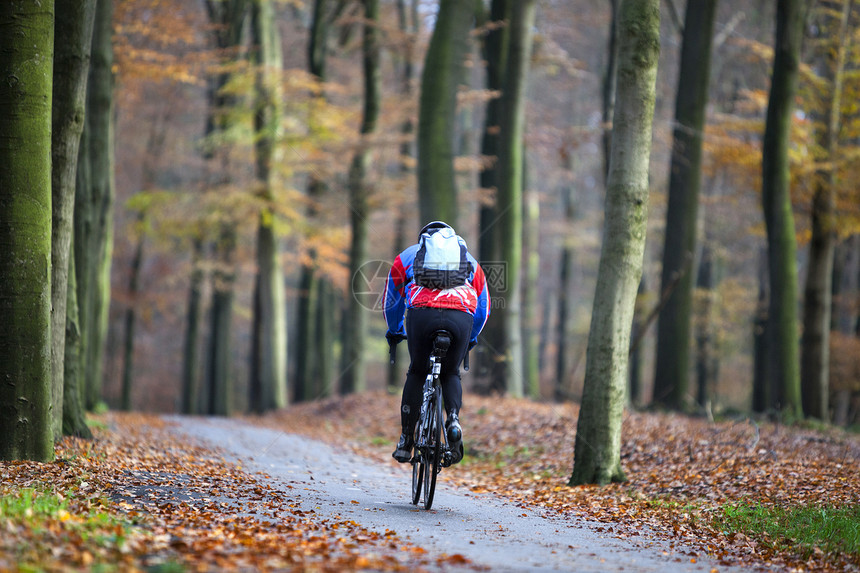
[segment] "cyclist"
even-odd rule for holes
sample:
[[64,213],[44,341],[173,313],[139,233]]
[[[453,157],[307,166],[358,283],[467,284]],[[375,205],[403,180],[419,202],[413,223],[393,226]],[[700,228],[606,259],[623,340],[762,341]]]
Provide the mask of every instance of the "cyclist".
[[465,241],[446,222],[434,221],[424,226],[419,234],[419,242],[406,249],[395,258],[386,282],[384,312],[388,329],[386,335],[391,346],[406,338],[411,361],[407,374],[401,401],[401,435],[393,456],[400,463],[411,461],[414,430],[420,411],[424,381],[427,375],[434,332],[445,330],[452,334],[452,344],[442,362],[440,381],[447,415],[446,432],[451,453],[450,463],[457,463],[463,458],[462,429],[458,420],[462,401],[462,391],[459,367],[466,354],[475,344],[489,314],[489,296],[483,270],[467,249]]

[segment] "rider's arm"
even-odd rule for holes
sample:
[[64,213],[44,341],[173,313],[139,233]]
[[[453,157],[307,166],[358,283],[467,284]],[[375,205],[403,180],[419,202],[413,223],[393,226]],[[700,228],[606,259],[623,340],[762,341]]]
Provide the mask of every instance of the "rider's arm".
[[470,342],[476,343],[478,336],[484,327],[490,312],[490,305],[489,292],[483,270],[479,264],[475,263],[476,268],[472,282],[472,286],[474,287],[477,294],[477,306],[474,316]]
[[388,333],[395,334],[405,335],[404,321],[405,307],[405,288],[407,281],[406,273],[400,254],[395,259],[385,284],[384,305],[384,315],[388,329]]

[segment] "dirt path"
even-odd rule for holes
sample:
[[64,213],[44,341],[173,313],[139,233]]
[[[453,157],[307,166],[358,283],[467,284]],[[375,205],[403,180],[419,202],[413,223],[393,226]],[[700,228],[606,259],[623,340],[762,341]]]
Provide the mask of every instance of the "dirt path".
[[[646,531],[636,538],[620,539],[576,518],[563,519],[518,506],[490,494],[477,494],[454,488],[440,479],[432,511],[417,510],[409,501],[410,466],[369,459],[299,436],[262,428],[235,420],[174,417],[175,431],[214,447],[249,471],[265,473],[273,484],[301,494],[303,511],[313,510],[319,517],[353,520],[367,528],[382,533],[392,529],[402,538],[425,549],[432,556],[461,554],[474,564],[501,571],[658,571],[665,573],[680,571],[743,571],[700,559],[695,563],[683,553],[649,537]],[[456,566],[445,565],[445,570],[456,570]]]

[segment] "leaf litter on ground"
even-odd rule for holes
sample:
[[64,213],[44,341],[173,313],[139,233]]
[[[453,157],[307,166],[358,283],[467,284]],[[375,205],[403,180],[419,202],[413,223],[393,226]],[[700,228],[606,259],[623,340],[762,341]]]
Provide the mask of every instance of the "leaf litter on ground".
[[[741,417],[718,422],[672,413],[626,411],[624,415],[621,455],[628,482],[603,486],[567,486],[572,469],[578,405],[571,403],[553,404],[513,398],[466,395],[461,416],[467,453],[462,463],[445,471],[439,476],[474,492],[494,492],[526,507],[537,507],[561,517],[599,523],[598,530],[621,538],[649,535],[668,540],[675,550],[686,548],[690,561],[706,555],[725,565],[748,565],[772,570],[815,571],[860,571],[860,552],[805,545],[794,539],[770,539],[766,531],[741,533],[726,525],[725,515],[740,507],[850,510],[856,517],[860,503],[860,436],[835,428],[810,429]],[[353,450],[388,463],[400,429],[400,395],[381,392],[370,392],[294,405],[285,410],[249,420],[336,444],[348,444]]]
[[263,476],[247,474],[239,465],[225,461],[217,451],[182,441],[168,431],[168,422],[151,415],[110,413],[99,418],[93,442],[65,437],[56,447],[57,460],[50,463],[22,461],[0,463],[0,570],[89,570],[95,567],[126,571],[163,570],[219,571],[223,570],[348,571],[368,569],[378,571],[422,571],[432,562],[422,549],[402,541],[394,531],[378,532],[367,530],[354,521],[318,517],[313,510],[300,510],[300,492],[270,487]]

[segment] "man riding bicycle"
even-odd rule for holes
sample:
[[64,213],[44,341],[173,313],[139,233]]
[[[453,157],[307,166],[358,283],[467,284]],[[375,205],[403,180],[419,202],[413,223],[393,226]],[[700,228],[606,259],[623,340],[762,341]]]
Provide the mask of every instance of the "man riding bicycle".
[[459,421],[459,413],[462,403],[462,391],[459,367],[466,354],[475,344],[489,314],[489,296],[483,270],[467,249],[465,241],[446,223],[435,220],[421,229],[418,243],[409,247],[396,257],[386,282],[384,312],[388,329],[386,335],[391,346],[406,338],[411,361],[407,374],[401,401],[401,419],[402,433],[393,456],[400,463],[408,462],[412,459],[413,437],[422,399],[423,383],[427,375],[433,337],[437,331],[446,330],[452,335],[451,346],[442,362],[441,386],[447,415],[446,432],[451,452],[450,463],[457,463],[463,458],[462,430]]

